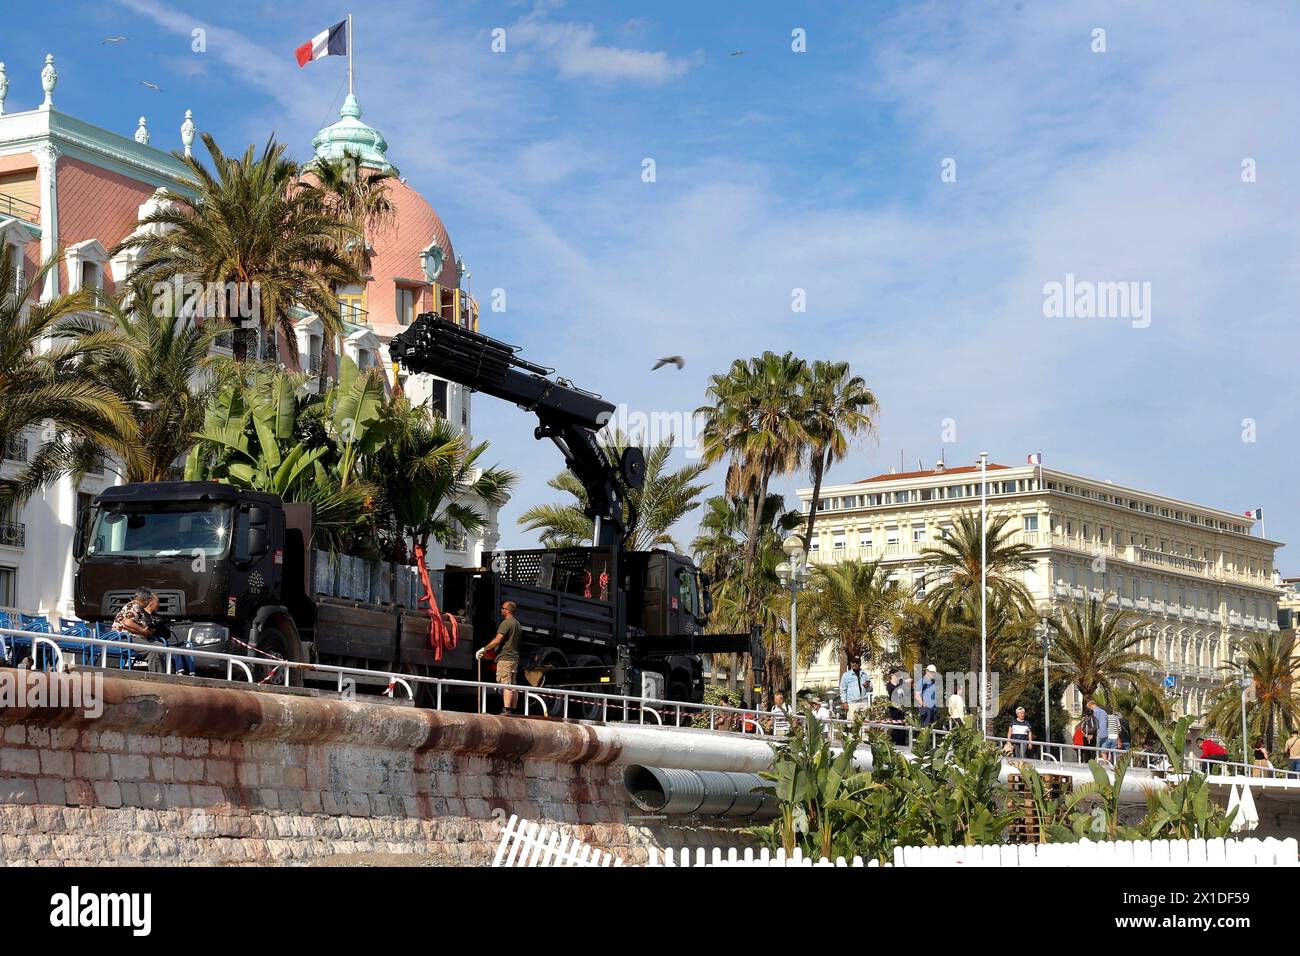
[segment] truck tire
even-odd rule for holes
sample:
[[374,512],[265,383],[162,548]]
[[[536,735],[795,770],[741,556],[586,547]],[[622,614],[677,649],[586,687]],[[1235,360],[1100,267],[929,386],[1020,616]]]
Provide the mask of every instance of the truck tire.
[[[568,657],[557,647],[542,647],[532,651],[521,663],[516,681],[520,685],[527,686],[529,682],[523,673],[526,667],[547,664],[557,667],[569,666]],[[563,701],[558,698],[542,698],[546,703],[542,710],[546,716],[556,718],[563,716]],[[520,708],[519,713],[523,713],[523,701],[518,704]],[[528,707],[535,708],[535,702],[530,702]],[[538,689],[546,688],[544,680]],[[531,710],[530,713],[536,714],[536,710]]]
[[[571,702],[569,710],[569,718],[577,720],[600,720],[602,715],[602,707],[599,701],[585,701],[578,699]],[[607,662],[598,657],[591,655],[576,655],[570,659],[569,665],[573,667],[589,667],[604,666]],[[601,693],[608,693],[610,689],[609,685],[596,684],[576,687],[571,689],[582,691]]]
[[[270,656],[291,660],[295,659],[290,639],[277,628],[269,626],[261,629],[258,635],[256,646],[258,650]],[[255,683],[278,684],[284,686],[284,674],[277,672],[273,663],[262,666],[251,666]],[[290,674],[290,686],[301,687],[303,682],[301,670],[292,670]]]

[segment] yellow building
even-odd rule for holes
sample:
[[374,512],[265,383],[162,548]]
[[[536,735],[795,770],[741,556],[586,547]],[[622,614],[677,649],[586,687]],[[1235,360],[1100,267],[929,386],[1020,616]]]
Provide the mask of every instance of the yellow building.
[[[1237,641],[1278,627],[1278,603],[1282,593],[1274,568],[1274,554],[1280,543],[1251,535],[1252,521],[1242,515],[1034,465],[1015,467],[987,465],[989,515],[1008,515],[1012,541],[1028,544],[1033,567],[1024,572],[1024,582],[1042,614],[1070,602],[1105,594],[1110,608],[1130,610],[1149,621],[1141,648],[1160,662],[1157,678],[1174,677],[1173,693],[1182,713],[1200,713]],[[979,466],[945,467],[941,461],[933,470],[884,474],[850,484],[824,486],[809,558],[814,562],[882,559],[894,580],[923,592],[928,565],[920,552],[944,536],[959,512],[980,509],[981,479]],[[800,686],[836,683],[839,661],[825,657],[801,673]],[[805,489],[798,491],[806,514],[813,493]],[[1066,702],[1076,713],[1082,704],[1072,690]]]

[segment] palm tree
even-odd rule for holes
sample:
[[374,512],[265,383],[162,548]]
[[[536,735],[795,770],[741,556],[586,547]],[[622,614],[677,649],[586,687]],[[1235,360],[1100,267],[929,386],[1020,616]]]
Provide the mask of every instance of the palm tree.
[[851,656],[878,657],[890,632],[898,605],[907,595],[891,580],[879,561],[848,560],[840,563],[819,565],[815,567],[801,604],[800,655],[802,664],[812,663],[826,647],[834,648],[841,658]]
[[[763,541],[763,514],[772,478],[792,472],[805,455],[809,443],[804,421],[806,362],[789,352],[782,355],[766,351],[762,356],[734,362],[726,374],[711,376],[706,395],[712,403],[695,410],[703,418],[701,432],[704,465],[709,466],[728,459],[724,489],[728,496],[743,500],[747,509],[741,555],[741,573],[750,626],[757,624],[763,591],[758,582],[749,582]],[[732,667],[728,678],[733,687],[739,667]]]
[[321,193],[322,204],[331,217],[341,224],[338,239],[340,246],[356,271],[363,276],[370,273],[371,255],[369,236],[383,231],[393,222],[396,212],[389,193],[390,184],[398,178],[394,170],[363,169],[357,157],[351,154],[336,160],[317,158],[305,167],[315,178]]
[[[1255,699],[1247,705],[1247,720],[1250,737],[1263,736],[1271,752],[1279,730],[1289,733],[1300,726],[1300,703],[1294,678],[1300,659],[1297,653],[1295,631],[1252,636],[1241,644],[1246,671],[1253,685]],[[1206,723],[1216,729],[1225,740],[1237,739],[1241,732],[1240,710],[1242,689],[1238,666],[1230,663],[1223,665],[1225,676],[1222,684],[1213,693],[1206,716]]]
[[818,512],[822,482],[831,465],[844,459],[853,440],[858,436],[871,434],[874,430],[874,416],[880,411],[875,396],[861,377],[852,375],[848,362],[819,361],[812,362],[805,385],[807,402],[805,425],[809,443],[807,450],[810,476],[813,482],[812,497],[805,537],[811,543]]
[[1142,631],[1151,623],[1123,610],[1106,614],[1104,598],[1089,597],[1082,603],[1074,603],[1059,616],[1048,620],[1055,635],[1049,657],[1086,699],[1101,690],[1110,698],[1121,686],[1131,686],[1141,691],[1159,692],[1157,683],[1140,667],[1157,665],[1155,658],[1136,649],[1143,639]]
[[[678,550],[670,529],[685,516],[699,507],[698,497],[709,487],[696,481],[708,467],[700,462],[670,471],[667,466],[674,446],[671,434],[652,447],[644,448],[646,465],[643,486],[627,493],[624,510],[626,528],[623,544],[630,551],[645,551],[660,545]],[[580,481],[569,470],[548,481],[548,486],[573,497],[574,503],[539,505],[525,511],[518,520],[528,531],[539,531],[542,544],[549,548],[580,546],[591,541],[594,533],[594,522],[586,513],[587,495]],[[617,431],[605,444],[606,455],[617,462],[631,442],[625,434]]]
[[748,509],[742,558],[743,573],[748,575],[759,549],[763,512],[772,478],[792,472],[805,453],[809,438],[805,428],[803,384],[806,376],[807,363],[788,352],[781,356],[767,351],[760,357],[735,361],[725,375],[712,375],[705,395],[713,402],[695,410],[703,418],[701,433],[704,465],[709,466],[729,458],[725,484],[726,495],[743,499]]
[[[802,515],[797,511],[785,509],[784,497],[772,493],[766,499],[760,514],[759,548],[751,574],[746,576],[743,571],[743,550],[747,540],[748,504],[741,498],[715,496],[707,500],[698,535],[690,546],[697,567],[712,580],[713,608],[708,629],[714,633],[734,633],[748,630],[752,622],[760,625],[767,650],[767,678],[770,686],[780,686],[782,678],[788,678],[789,666],[786,635],[789,611],[789,592],[779,583],[776,567],[786,559],[782,546],[785,537],[803,523]],[[736,670],[733,666],[729,679],[735,678]]]
[[1009,542],[1012,532],[1006,529],[1010,515],[989,516],[986,535],[982,532],[979,513],[967,511],[956,516],[952,530],[936,544],[922,549],[919,556],[932,561],[938,566],[927,575],[927,584],[932,584],[926,599],[941,613],[950,614],[964,608],[979,608],[982,537],[987,565],[986,578],[990,595],[999,595],[1026,609],[1032,608],[1033,602],[1023,581],[1013,576],[1033,567],[1028,544]]
[[[137,250],[141,257],[132,278],[148,286],[183,278],[185,282],[216,283],[228,291],[238,289],[241,305],[250,307],[257,315],[234,315],[228,294],[203,303],[204,308],[236,325],[255,318],[261,332],[282,333],[295,357],[294,307],[314,312],[329,336],[337,335],[341,328],[336,296],[337,285],[362,281],[360,273],[340,241],[341,234],[356,234],[357,227],[336,217],[319,187],[299,177],[299,167],[284,155],[285,147],[270,138],[260,154],[250,145],[240,158],[225,155],[209,134],[202,135],[213,164],[210,172],[196,157],[177,155],[191,174],[161,196],[167,202],[138,223],[141,228],[112,251]],[[235,335],[235,356],[242,361],[247,357],[247,342],[242,334]]]
[[446,546],[454,546],[462,535],[479,533],[487,520],[479,507],[498,507],[504,504],[518,478],[510,471],[496,467],[482,468],[479,463],[488,448],[486,443],[470,446],[461,430],[441,417],[431,417],[424,407],[413,407],[402,397],[393,399],[388,414],[395,424],[389,439],[370,453],[364,465],[381,490],[383,523],[390,538],[388,553],[394,570],[397,560],[406,556],[406,541],[412,541],[423,555],[433,539]]
[[41,427],[48,437],[32,461],[14,478],[0,480],[0,508],[12,509],[61,475],[84,469],[84,456],[73,456],[73,446],[83,443],[120,454],[127,453],[133,422],[130,408],[110,387],[87,374],[82,364],[108,344],[108,335],[67,342],[60,337],[61,325],[94,305],[90,291],[61,295],[45,303],[34,301],[50,270],[57,267],[58,257],[49,259],[19,286],[10,246],[0,248],[0,442],[5,448],[29,429]]
[[64,324],[63,331],[78,341],[91,342],[103,341],[107,330],[110,342],[89,356],[83,367],[88,376],[110,388],[131,410],[131,427],[126,436],[127,444],[121,475],[127,482],[151,482],[167,480],[194,443],[203,426],[206,405],[217,390],[222,377],[215,373],[218,360],[209,357],[210,344],[221,330],[217,324],[201,326],[191,319],[169,314],[156,314],[143,297],[129,293],[101,303],[95,311],[110,323],[106,331],[98,318],[74,320]]

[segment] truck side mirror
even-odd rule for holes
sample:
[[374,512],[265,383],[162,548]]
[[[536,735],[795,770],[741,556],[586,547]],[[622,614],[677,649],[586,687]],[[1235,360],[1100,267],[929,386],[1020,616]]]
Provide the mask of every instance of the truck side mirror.
[[266,526],[251,526],[249,530],[249,556],[253,559],[263,557],[269,550],[267,531]]
[[80,562],[84,558],[85,550],[85,531],[84,527],[78,527],[74,533],[73,548],[73,554],[75,561]]
[[259,505],[253,505],[249,507],[248,513],[250,526],[255,527],[261,527],[265,528],[269,522],[269,515],[267,509]]
[[713,610],[713,601],[711,593],[711,580],[708,575],[701,573],[699,579],[700,583],[701,603],[702,611],[705,617],[711,616]]

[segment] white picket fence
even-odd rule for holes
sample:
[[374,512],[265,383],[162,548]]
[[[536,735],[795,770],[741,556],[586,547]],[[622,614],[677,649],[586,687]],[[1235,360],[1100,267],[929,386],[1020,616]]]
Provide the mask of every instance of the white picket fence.
[[512,815],[506,825],[492,865],[496,867],[620,867],[624,865],[622,861],[585,843],[551,829]]
[[[896,848],[890,867],[1097,867],[1130,866],[1141,867],[1300,866],[1300,846],[1295,838],[1201,840],[1081,842],[1065,844],[1004,844],[985,846],[913,846]],[[624,866],[621,860],[542,825],[512,816],[506,826],[492,866]],[[863,861],[860,857],[814,860],[797,849],[790,857],[782,850],[680,848],[675,851],[650,848],[648,867],[801,867],[872,868],[881,866],[878,860]]]

